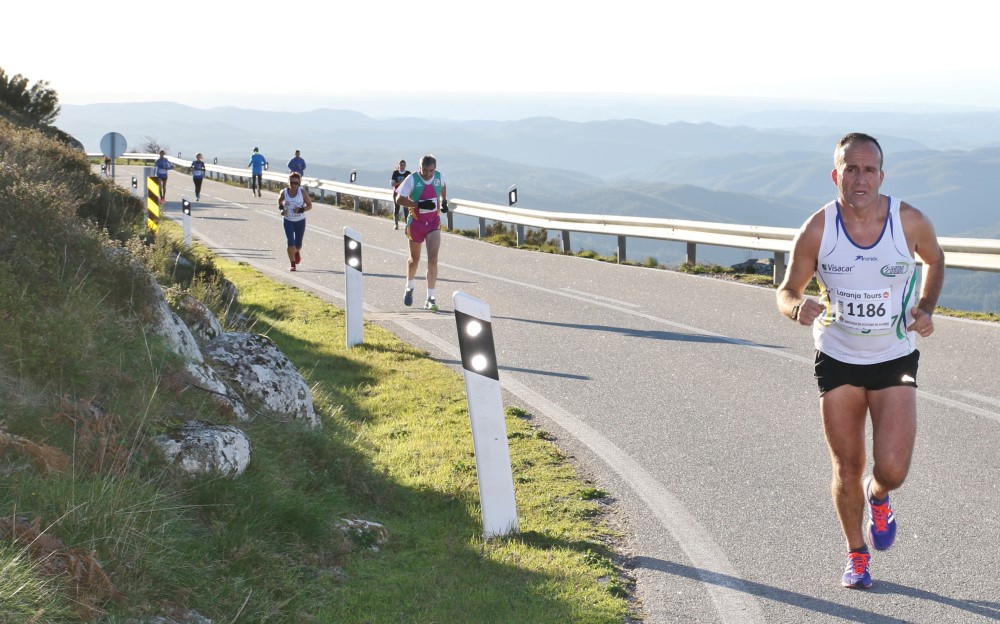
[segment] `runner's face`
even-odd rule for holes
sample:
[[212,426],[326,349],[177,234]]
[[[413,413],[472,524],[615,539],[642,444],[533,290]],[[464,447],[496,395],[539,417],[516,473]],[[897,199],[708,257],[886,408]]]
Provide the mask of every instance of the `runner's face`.
[[421,175],[424,179],[430,179],[433,175],[436,169],[436,164],[422,165],[420,169]]
[[879,149],[868,141],[851,142],[843,148],[833,173],[833,179],[839,190],[839,198],[842,204],[858,208],[864,208],[878,205],[880,186],[885,175],[881,168]]

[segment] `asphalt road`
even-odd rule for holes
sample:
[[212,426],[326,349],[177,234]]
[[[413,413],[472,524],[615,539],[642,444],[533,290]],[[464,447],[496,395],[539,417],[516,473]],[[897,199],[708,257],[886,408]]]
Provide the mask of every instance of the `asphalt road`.
[[[867,592],[840,588],[845,549],[829,494],[829,460],[819,421],[811,332],[778,315],[772,290],[664,271],[503,248],[444,233],[437,292],[442,312],[417,310],[425,295],[422,262],[414,309],[402,306],[407,251],[405,236],[388,220],[320,204],[309,213],[300,271],[289,273],[276,193],[255,199],[248,190],[207,181],[192,218],[194,236],[225,257],[249,263],[275,279],[306,289],[336,305],[344,306],[343,226],[358,230],[363,240],[365,320],[386,328],[457,369],[461,366],[450,294],[460,290],[490,303],[505,401],[523,405],[598,484],[611,493],[628,536],[628,548],[646,623],[1000,622],[1000,578],[994,569],[1000,552],[1000,452],[1000,391],[995,382],[1000,356],[1000,326],[938,317],[934,336],[921,342],[918,446],[908,482],[892,496],[900,531],[894,549],[872,556],[873,588]],[[179,219],[179,192],[194,197],[189,177],[173,172],[166,214]],[[127,187],[133,168],[118,167],[118,181]]]

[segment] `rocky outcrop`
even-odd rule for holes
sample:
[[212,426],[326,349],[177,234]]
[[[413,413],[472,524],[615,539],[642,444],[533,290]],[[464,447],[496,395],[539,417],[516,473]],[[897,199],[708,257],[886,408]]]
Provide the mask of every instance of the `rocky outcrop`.
[[774,269],[774,261],[770,258],[761,258],[759,259],[750,259],[744,262],[732,265],[730,267],[740,273],[764,275],[773,275]]
[[[153,285],[158,296],[153,330],[167,341],[173,350],[186,360],[185,370],[176,377],[185,387],[193,386],[210,393],[226,414],[242,422],[250,419],[244,398],[252,399],[277,416],[300,421],[313,428],[320,426],[309,386],[284,354],[267,337],[245,332],[224,332],[221,324],[207,306],[185,294],[177,304],[180,316],[169,307],[159,286]],[[166,458],[181,471],[191,475],[238,476],[245,471],[251,459],[251,443],[245,432],[235,426],[189,421],[155,440]],[[236,301],[235,288],[226,295]]]
[[[227,413],[232,414],[241,421],[247,421],[249,417],[246,407],[239,395],[228,386],[205,359],[198,341],[186,323],[170,309],[159,286],[154,283],[157,304],[154,314],[153,331],[165,339],[174,351],[186,359],[186,372],[191,378],[189,383],[211,394],[215,402]],[[221,325],[206,307],[201,306],[202,320],[198,327],[201,335],[206,337],[215,332],[222,334]]]
[[314,408],[311,390],[294,366],[268,337],[246,332],[228,332],[206,345],[205,353],[225,376],[239,386],[244,395],[258,401],[275,414],[298,420],[313,428],[319,427],[320,423]]
[[177,304],[180,318],[198,344],[203,346],[222,335],[224,331],[220,322],[206,305],[191,295],[185,293]]

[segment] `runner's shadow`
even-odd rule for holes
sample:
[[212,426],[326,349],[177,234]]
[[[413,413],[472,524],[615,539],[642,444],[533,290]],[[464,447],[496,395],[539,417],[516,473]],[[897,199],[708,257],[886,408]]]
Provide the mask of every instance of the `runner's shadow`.
[[[911,620],[877,614],[870,611],[773,586],[754,582],[669,561],[648,557],[636,557],[631,560],[631,567],[648,569],[730,589],[731,590],[746,593],[756,598],[784,603],[801,609],[838,618],[840,620],[869,624],[909,624]],[[871,590],[843,590],[874,592],[880,587],[892,584],[879,581]],[[911,589],[896,585],[900,589]],[[907,593],[901,590],[897,593]]]
[[883,593],[893,593],[937,603],[979,615],[994,620],[1000,620],[1000,602],[993,602],[981,600],[966,600],[945,596],[919,588],[915,588],[886,581],[880,581],[876,585]]
[[215,251],[215,255],[224,258],[249,258],[265,260],[272,260],[276,258],[272,249],[240,249],[228,248]]
[[[501,365],[497,367],[502,371],[521,372],[531,374],[577,380],[588,380],[592,378],[587,376],[562,373],[515,367],[510,367]],[[462,367],[462,363],[460,360],[444,359],[440,359],[441,363]]]
[[[406,280],[406,275],[402,274],[369,273],[368,273],[363,273],[367,277],[396,280]],[[448,279],[439,277],[437,279],[438,284],[444,283],[457,284],[467,284],[472,282],[465,280]],[[425,285],[426,281],[424,277],[418,276],[417,280],[418,286]]]
[[504,319],[520,322],[591,331],[599,331],[613,333],[643,339],[665,340],[683,342],[722,344],[733,344],[759,347],[780,348],[780,346],[765,345],[741,339],[694,333],[658,330],[643,330],[627,327],[587,324],[568,323],[511,317],[494,316],[493,319]]

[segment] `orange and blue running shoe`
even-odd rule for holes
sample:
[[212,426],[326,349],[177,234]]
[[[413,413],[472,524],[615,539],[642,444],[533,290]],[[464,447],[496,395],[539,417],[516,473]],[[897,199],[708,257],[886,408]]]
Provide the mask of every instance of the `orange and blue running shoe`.
[[870,493],[873,476],[868,476],[864,482],[863,490],[865,496],[869,519],[867,526],[867,532],[870,544],[875,549],[881,551],[889,549],[894,543],[897,527],[894,515],[887,496],[880,501],[872,500]]
[[870,553],[866,550],[859,552],[851,551],[847,553],[847,564],[842,579],[842,586],[854,589],[866,589],[871,588],[873,583],[869,570]]

